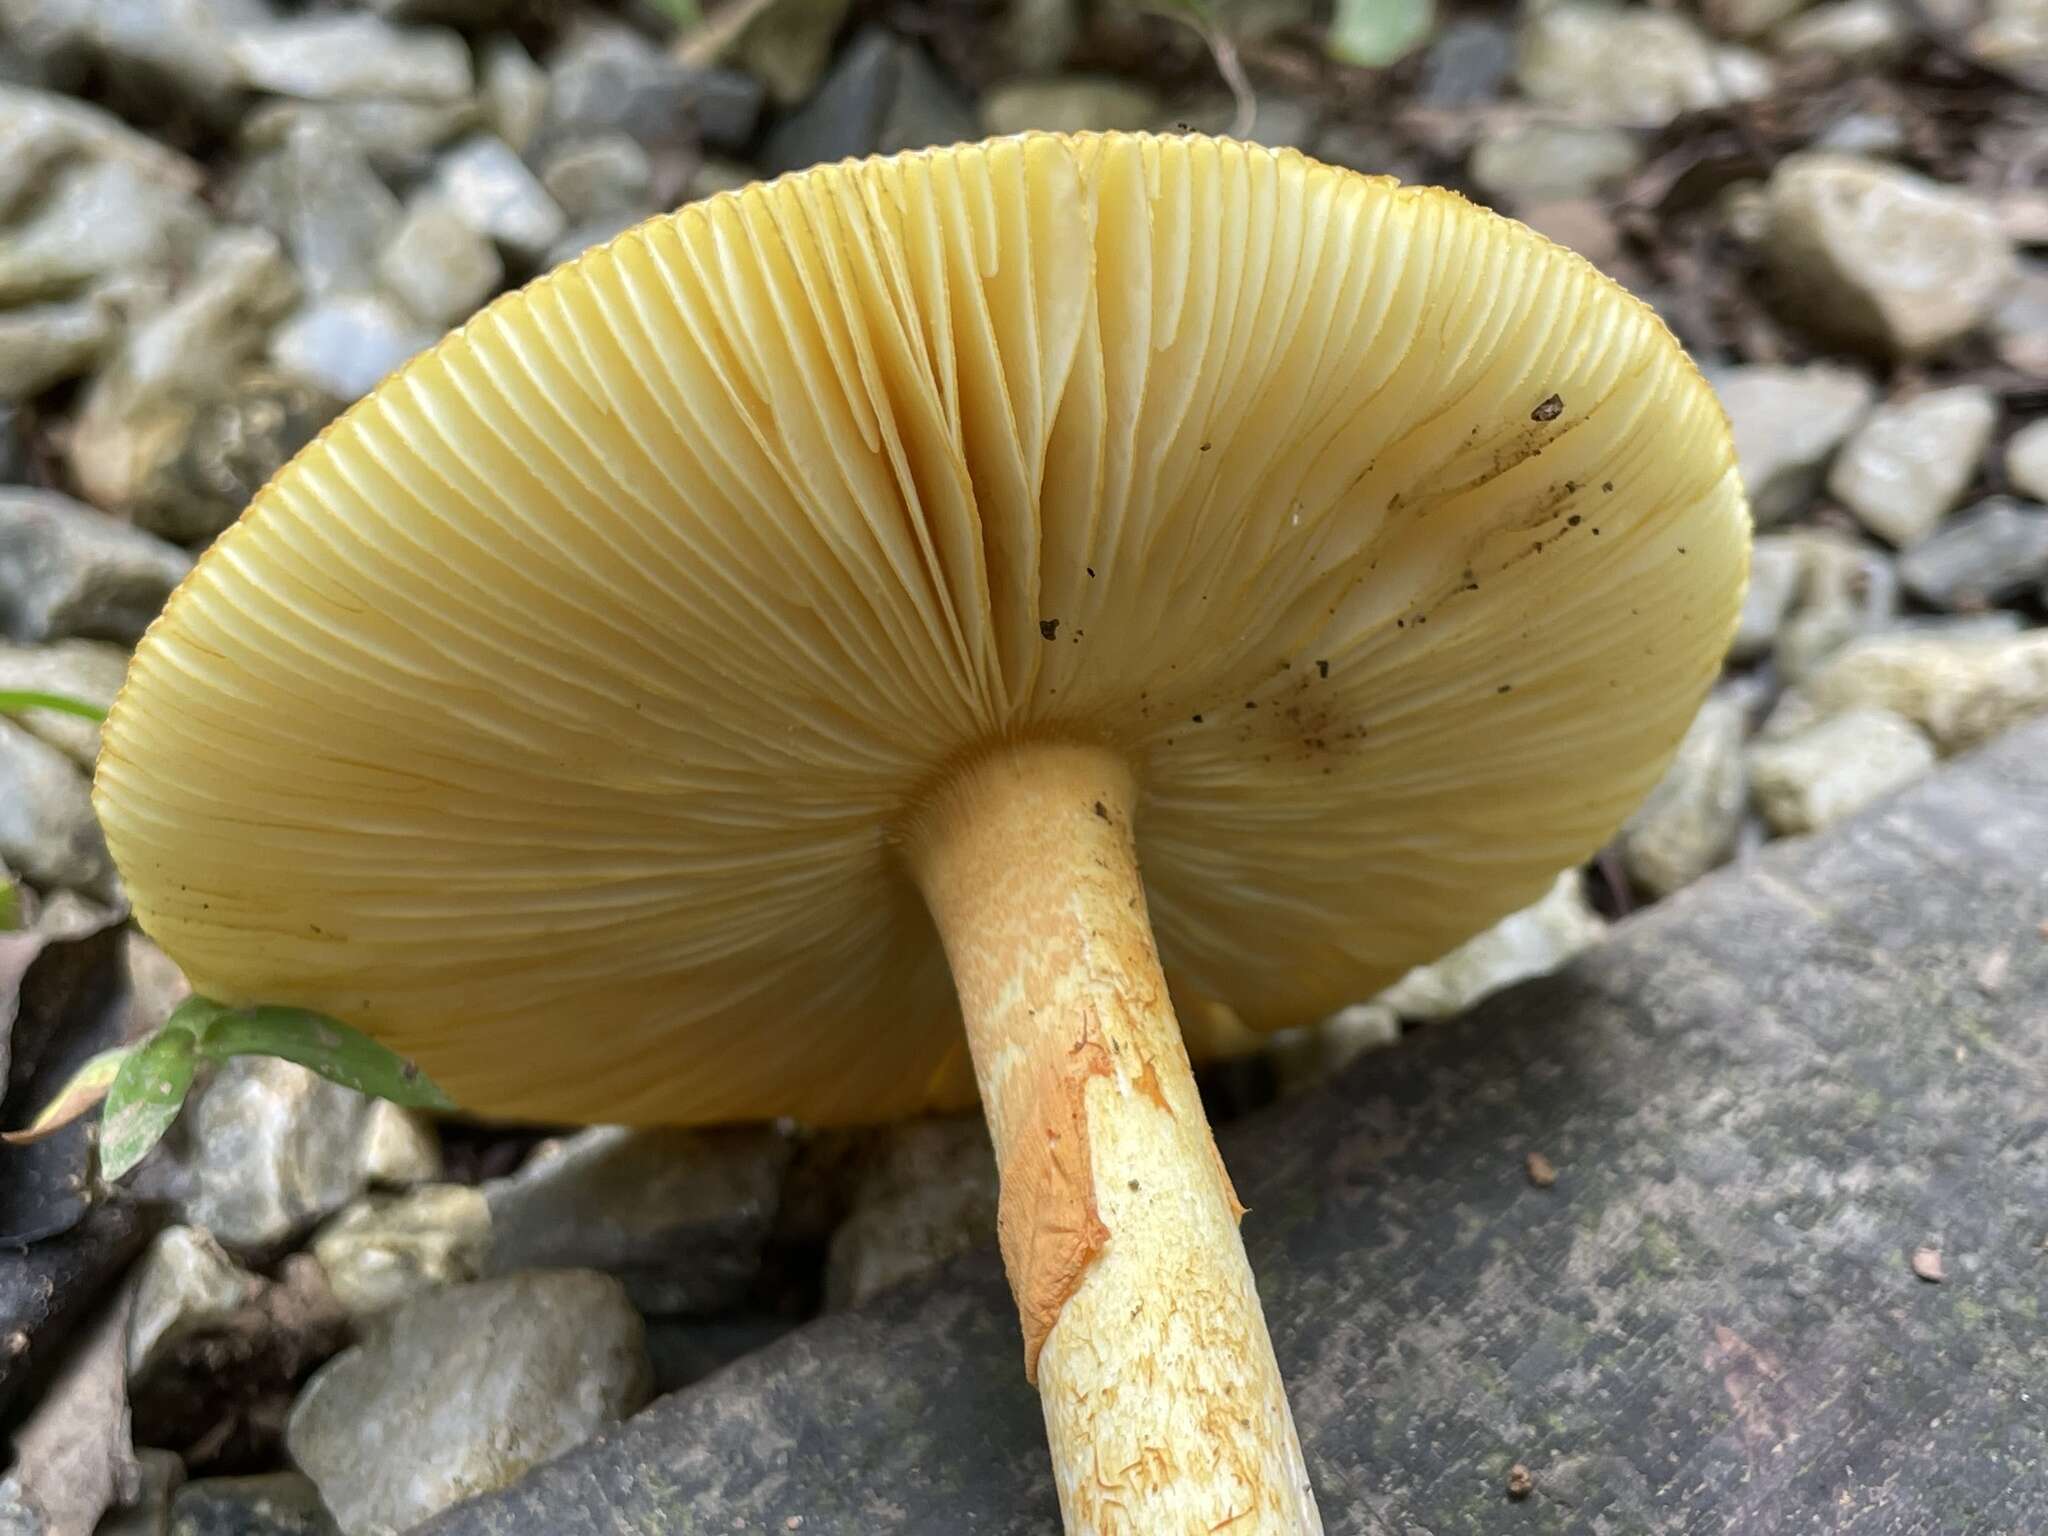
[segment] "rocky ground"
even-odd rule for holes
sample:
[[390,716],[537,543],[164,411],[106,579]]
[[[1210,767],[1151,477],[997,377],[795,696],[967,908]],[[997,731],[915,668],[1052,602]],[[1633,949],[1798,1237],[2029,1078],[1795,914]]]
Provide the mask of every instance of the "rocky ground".
[[[0,0],[0,685],[110,700],[132,645],[192,559],[289,455],[388,370],[505,288],[675,202],[814,161],[1032,127],[1235,127],[1342,164],[1460,187],[1582,251],[1656,306],[1721,389],[1760,526],[1752,588],[1728,670],[1666,780],[1610,850],[1535,907],[1393,990],[1208,1077],[1211,1108],[1226,1120],[1599,941],[1610,921],[1776,839],[1828,827],[2048,703],[2048,14],[2039,0],[1725,0],[1617,9],[1576,1],[1443,11],[1389,67],[1388,8],[1251,0],[1148,9],[1114,0],[783,0],[712,8],[556,0]],[[671,1134],[488,1132],[372,1105],[281,1063],[223,1069],[125,1198],[91,1200],[81,1138],[0,1155],[0,1415],[17,1455],[0,1488],[0,1533],[400,1531],[559,1452],[816,1313],[845,1307],[987,1237],[994,1178],[979,1125],[958,1121],[822,1139],[781,1127]],[[87,1049],[160,1022],[182,983],[120,920],[120,892],[86,800],[96,732],[79,720],[38,712],[0,722],[0,856],[31,917],[0,943],[0,1121],[15,1125]]]

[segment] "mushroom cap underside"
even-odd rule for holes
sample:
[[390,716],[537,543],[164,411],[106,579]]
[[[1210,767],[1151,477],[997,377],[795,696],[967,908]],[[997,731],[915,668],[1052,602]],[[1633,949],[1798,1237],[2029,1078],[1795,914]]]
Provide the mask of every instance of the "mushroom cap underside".
[[95,799],[141,923],[209,996],[319,1008],[383,1037],[480,1113],[552,1119],[693,1123],[787,1113],[819,1124],[891,1118],[974,1095],[944,955],[891,837],[951,766],[1009,742],[1073,737],[1124,752],[1141,784],[1137,831],[1153,925],[1197,1055],[1246,1026],[1298,1024],[1365,995],[1531,899],[1601,842],[1655,782],[1716,671],[1740,603],[1749,533],[1724,415],[1654,314],[1577,257],[1460,198],[1208,137],[1033,135],[799,172],[654,219],[498,302],[384,383],[298,456],[203,558],[144,641],[104,733]]

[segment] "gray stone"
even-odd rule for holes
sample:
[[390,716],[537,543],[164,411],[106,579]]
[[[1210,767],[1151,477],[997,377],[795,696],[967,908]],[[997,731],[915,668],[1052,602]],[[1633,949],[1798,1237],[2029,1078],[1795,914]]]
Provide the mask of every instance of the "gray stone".
[[[118,646],[96,641],[69,640],[36,646],[20,646],[0,640],[0,689],[52,693],[105,708],[110,705],[125,678],[128,654]],[[99,723],[60,711],[33,708],[11,716],[13,723],[62,752],[82,769],[90,770],[98,757]]]
[[504,285],[504,266],[493,244],[443,201],[432,196],[415,199],[377,261],[377,272],[386,288],[422,320],[449,327],[468,317]]
[[1012,79],[992,88],[981,97],[982,126],[991,134],[1010,134],[1033,130],[1064,132],[1139,130],[1155,127],[1164,111],[1157,95],[1142,85],[1110,76],[1059,75],[1049,77]]
[[130,1441],[123,1345],[128,1305],[124,1295],[107,1306],[72,1350],[13,1440],[13,1464],[7,1478],[29,1531],[39,1536],[91,1536],[104,1513],[140,1493],[140,1470]]
[[505,1274],[528,1268],[579,1267],[612,1273],[624,1281],[637,1306],[650,1315],[718,1311],[741,1300],[754,1276],[777,1209],[781,1179],[790,1157],[789,1138],[771,1129],[644,1131],[602,1126],[542,1146],[515,1175],[486,1184],[492,1229],[490,1273]]
[[720,149],[743,149],[750,142],[761,112],[765,92],[760,82],[734,71],[696,68],[682,63],[629,28],[587,24],[550,57],[547,109],[543,131],[549,139],[572,139],[610,132],[625,133],[654,155],[693,143]]
[[619,1422],[642,1405],[652,1384],[643,1325],[615,1279],[570,1269],[516,1276],[429,1294],[407,1304],[313,1377],[294,1408],[287,1433],[292,1457],[311,1476],[346,1536],[383,1536],[410,1528],[462,1499],[492,1491]]
[[87,1208],[76,1226],[22,1245],[0,1246],[0,1416],[12,1422],[23,1391],[36,1378],[46,1373],[69,1339],[151,1233],[151,1224],[131,1201],[117,1197]]
[[[745,26],[731,52],[731,61],[749,76],[764,83],[773,102],[786,108],[801,102],[813,91],[830,61],[833,43],[850,9],[850,0],[773,0]],[[1010,37],[1018,35],[1013,13]],[[1018,60],[1020,67],[1030,69],[1031,65]],[[1016,52],[1006,55],[1016,61]]]
[[265,1282],[231,1260],[210,1233],[192,1227],[173,1226],[160,1233],[138,1266],[133,1281],[134,1299],[126,1334],[126,1368],[131,1381],[145,1376],[190,1334],[224,1323],[256,1296]]
[[428,1185],[399,1196],[369,1196],[345,1209],[318,1232],[311,1247],[337,1299],[352,1314],[361,1318],[383,1312],[422,1293],[477,1279],[483,1274],[490,1247],[490,1210],[485,1195],[471,1186]]
[[1879,407],[1839,451],[1828,478],[1828,490],[1857,516],[1864,526],[1896,547],[1911,547],[1930,535],[1975,476],[1996,420],[1997,406],[1990,391],[1980,386],[1958,385]]
[[1884,709],[1855,708],[1831,717],[1804,732],[1756,746],[1749,752],[1749,773],[1755,801],[1773,828],[1781,834],[1795,835],[1818,830],[1850,816],[1921,777],[1933,767],[1936,759],[1934,744],[1911,721]]
[[988,1130],[980,1115],[910,1122],[878,1132],[855,1179],[850,1212],[832,1236],[826,1269],[825,1296],[828,1310],[858,1305],[878,1293],[985,1244],[996,1225],[998,1181]]
[[654,1320],[647,1327],[655,1395],[664,1395],[701,1380],[791,1332],[799,1324],[795,1318],[774,1314],[739,1314],[708,1318]]
[[2041,0],[1987,0],[1981,18],[1970,29],[1965,40],[1971,57],[2037,90],[2048,90],[2048,6]]
[[1483,131],[1471,154],[1469,171],[1475,183],[1491,196],[1515,204],[1584,197],[1631,172],[1641,161],[1641,151],[1634,137],[1624,130],[1593,125],[1535,121]]
[[1762,94],[1771,86],[1769,71],[1754,55],[1712,44],[1683,14],[1640,8],[1624,8],[1580,0],[1562,0],[1524,12],[1516,74],[1523,91],[1536,101],[1573,112],[1590,121],[1628,127],[1660,128],[1682,114]]
[[2035,378],[2048,378],[2048,261],[2030,260],[2022,263],[2018,276],[1992,314],[1990,329],[1999,358],[2015,370]]
[[1771,217],[1765,252],[1791,312],[1803,325],[1840,342],[1899,358],[1932,353],[1979,327],[1990,316],[2014,276],[2014,252],[1993,211],[1978,198],[1888,165],[1847,155],[1798,153],[1778,163],[1769,183]]
[[230,57],[236,31],[274,19],[262,0],[91,0],[89,21],[80,38],[102,97],[131,118],[181,127],[197,124],[216,130],[231,126],[242,105],[242,80]]
[[247,1477],[208,1479],[186,1484],[172,1500],[168,1536],[341,1536],[312,1481],[299,1473],[286,1472]]
[[335,295],[304,307],[276,329],[270,338],[269,356],[279,369],[341,401],[350,402],[366,394],[383,378],[438,339],[395,302],[377,293]]
[[[181,192],[196,192],[206,179],[198,164],[132,128],[112,113],[70,96],[0,84],[0,213],[14,215],[27,195],[46,191],[52,169],[71,160],[118,160],[145,177]],[[41,3],[45,0],[11,0],[16,3]],[[0,0],[0,9],[11,1]]]
[[237,34],[229,54],[246,85],[273,94],[318,100],[384,97],[432,101],[454,101],[470,96],[473,86],[469,52],[458,34],[439,28],[397,28],[372,16],[326,14],[295,18]]
[[75,889],[102,896],[112,895],[113,867],[93,814],[88,783],[80,771],[64,754],[7,719],[0,719],[0,860],[35,884]]
[[399,220],[399,203],[371,166],[359,143],[325,119],[298,119],[287,128],[280,144],[246,164],[229,189],[228,206],[232,217],[267,228],[283,241],[308,291],[315,296],[363,289],[372,282],[377,257],[389,242]]
[[1802,582],[1805,563],[1804,541],[1783,535],[1758,535],[1752,545],[1749,583],[1730,652],[1731,659],[1740,662],[1753,661],[1770,652]]
[[1695,718],[1664,777],[1625,826],[1619,838],[1622,858],[1632,880],[1653,897],[1664,897],[1698,879],[1723,863],[1734,851],[1748,797],[1743,748],[1749,725],[1749,701],[1739,693],[1724,691],[1709,697]]
[[1779,52],[1786,54],[1816,54],[1853,64],[1868,65],[1883,62],[1902,52],[1912,35],[1898,9],[1890,0],[1835,0],[1793,16],[1775,30],[1772,41]]
[[1794,614],[1781,625],[1772,651],[1781,677],[1793,683],[1808,675],[1829,656],[1856,637],[1883,628],[1891,622],[1898,605],[1898,579],[1891,561],[1878,551],[1848,538],[1821,532],[1802,532],[1803,571]]
[[172,443],[174,450],[156,464],[130,512],[138,525],[184,543],[207,541],[235,520],[263,486],[337,415],[343,403],[324,389],[260,364],[228,374],[224,392],[209,391],[190,400],[191,413]]
[[1499,98],[1514,63],[1515,45],[1511,33],[1495,21],[1468,18],[1457,20],[1442,28],[1425,53],[1416,97],[1422,105],[1433,108],[1458,108],[1485,105]]
[[[205,1086],[195,1091],[138,1188],[173,1203],[182,1222],[208,1230],[231,1252],[261,1253],[305,1231],[361,1195],[373,1180],[375,1138],[389,1134],[387,1118],[372,1113],[376,1102],[288,1062],[269,1057],[238,1057],[221,1066]],[[414,1173],[431,1177],[436,1163],[432,1131],[416,1121]]]
[[54,174],[46,190],[0,239],[0,306],[67,294],[118,274],[178,269],[189,263],[208,230],[205,210],[181,187],[156,179],[126,158],[78,162]]
[[0,400],[17,401],[31,398],[50,386],[89,371],[103,355],[115,332],[114,318],[107,305],[91,299],[81,301],[36,305],[0,313]]
[[920,49],[877,28],[864,29],[844,52],[814,96],[771,131],[760,157],[763,168],[772,174],[845,158],[952,143],[977,138],[979,129],[973,113]]
[[562,143],[550,151],[540,168],[541,183],[571,221],[581,224],[624,215],[644,216],[655,211],[652,196],[654,170],[646,151],[631,137],[614,133]]
[[1760,527],[1783,521],[1803,511],[1819,487],[1830,456],[1866,416],[1876,395],[1870,379],[1850,369],[1822,363],[1797,368],[1769,366],[1735,367],[1714,372],[1709,376],[1730,418],[1739,465],[1753,514]]
[[477,233],[494,241],[515,259],[529,264],[536,261],[562,234],[567,224],[563,213],[511,146],[493,136],[479,133],[466,139],[443,155],[433,180],[434,194]]
[[2048,576],[2048,508],[1995,496],[1955,516],[1936,534],[1899,558],[1899,577],[1909,592],[1931,606],[1951,610],[1983,608],[2016,595]]
[[380,99],[328,102],[273,99],[265,101],[242,120],[238,140],[247,149],[260,152],[284,146],[296,131],[308,131],[316,143],[345,143],[382,178],[409,182],[422,176],[431,166],[436,151],[463,132],[476,128],[484,118],[476,103],[466,100],[441,103]]
[[[1678,1532],[1841,1529],[1845,1494],[1870,1536],[1964,1529],[2027,1530],[2048,1495],[2048,1424],[2037,1409],[2048,1344],[2035,1322],[2048,1172],[2022,1151],[2040,1134],[2048,1056],[2048,948],[2033,934],[2048,827],[2048,723],[1907,790],[1882,811],[1811,839],[1781,843],[1630,920],[1564,970],[1358,1063],[1330,1085],[1217,1136],[1247,1206],[1243,1238],[1331,1536],[1412,1532]],[[741,1528],[1042,1535],[1060,1530],[1037,1393],[1022,1377],[1014,1308],[993,1245],[937,1276],[803,1328],[506,1492],[446,1514],[419,1536],[606,1536]],[[1942,1287],[1913,1279],[1909,1254],[1939,1237],[1952,1278]],[[1517,1507],[1501,1491],[1512,1463],[1535,1473],[1537,1496]],[[1559,1169],[1553,1189],[1530,1188],[1522,1167],[1535,1150]]]
[[2004,464],[2006,477],[2014,489],[2038,502],[2048,502],[2048,417],[2032,422],[2016,431],[2004,447]]
[[1561,872],[1547,896],[1471,939],[1436,962],[1412,970],[1377,999],[1403,1017],[1428,1021],[1450,1017],[1494,992],[1522,980],[1550,972],[1605,936],[1607,925],[1586,900],[1578,870]]
[[98,638],[133,644],[190,566],[189,558],[173,546],[56,493],[18,488],[0,488],[0,632],[18,641],[40,641],[71,637]]
[[137,1450],[138,1486],[133,1496],[106,1514],[93,1536],[168,1536],[170,1502],[176,1490],[184,1481],[185,1469],[181,1458],[172,1452],[146,1448]]
[[[1850,112],[1833,121],[1815,137],[1811,145],[1812,149],[1838,154],[1880,158],[1895,155],[1907,147],[1905,124],[1897,114],[1886,112]],[[1760,245],[1769,232],[1770,208],[1768,196],[1759,189],[1757,204],[1757,235],[1750,243]]]
[[1978,745],[2048,706],[2048,631],[2024,633],[1917,631],[1870,636],[1847,647],[1818,672],[1783,697],[1759,733],[1769,741],[1796,735],[1834,716],[1856,708],[1884,709],[1910,720],[1927,733],[1945,755]]
[[498,33],[484,42],[479,55],[480,99],[485,125],[518,152],[526,153],[539,132],[546,113],[549,91],[548,77],[516,37]]

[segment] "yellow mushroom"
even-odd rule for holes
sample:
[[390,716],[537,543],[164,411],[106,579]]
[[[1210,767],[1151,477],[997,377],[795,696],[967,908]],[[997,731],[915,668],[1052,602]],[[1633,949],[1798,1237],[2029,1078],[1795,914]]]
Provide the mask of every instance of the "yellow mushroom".
[[981,1097],[1003,1169],[1001,1236],[1070,1532],[1316,1531],[1314,1500],[1189,1062],[1233,1028],[1295,1025],[1368,993],[1528,901],[1601,842],[1656,780],[1714,674],[1739,608],[1750,531],[1723,414],[1656,317],[1578,258],[1458,198],[1209,137],[1029,135],[800,173],[658,217],[497,303],[390,379],[295,459],[205,556],[143,643],[105,730],[96,801],[141,923],[212,997],[318,1008],[377,1034],[479,1113],[558,1120],[701,1122],[787,1114],[821,1125],[892,1118]]

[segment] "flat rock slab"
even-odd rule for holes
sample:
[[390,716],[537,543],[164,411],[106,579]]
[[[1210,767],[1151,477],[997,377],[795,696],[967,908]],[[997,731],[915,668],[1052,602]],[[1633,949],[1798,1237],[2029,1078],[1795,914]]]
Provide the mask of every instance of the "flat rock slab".
[[[1652,910],[1554,977],[1519,988],[1226,1135],[1223,1150],[1252,1209],[1245,1232],[1329,1532],[1379,1535],[1822,1530],[1866,1536],[2033,1530],[2048,1507],[2048,851],[2048,722],[2030,726],[1825,837],[1783,845]],[[993,1254],[789,1335],[500,1494],[448,1512],[432,1536],[634,1536],[746,1530],[963,1532],[1050,1536],[1059,1529],[1039,1413]],[[1504,1482],[1515,1462],[1534,1474],[1533,1497],[1510,1504]],[[1524,1166],[1533,1151],[1556,1165],[1555,1185],[1535,1188]],[[1916,1278],[1913,1255],[1938,1248],[1946,1280]]]

